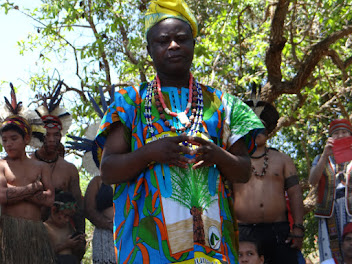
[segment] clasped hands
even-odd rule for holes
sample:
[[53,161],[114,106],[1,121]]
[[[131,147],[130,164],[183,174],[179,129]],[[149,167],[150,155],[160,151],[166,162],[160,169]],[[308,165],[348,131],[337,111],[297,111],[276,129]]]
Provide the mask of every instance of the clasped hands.
[[[211,141],[202,138],[197,136],[195,137],[182,134],[183,135],[172,137],[166,137],[145,145],[149,147],[148,154],[153,161],[160,163],[164,163],[184,168],[188,168],[188,164],[193,164],[192,168],[195,169],[214,165],[218,151],[220,147],[215,144]],[[190,143],[193,147],[191,149],[189,146]]]

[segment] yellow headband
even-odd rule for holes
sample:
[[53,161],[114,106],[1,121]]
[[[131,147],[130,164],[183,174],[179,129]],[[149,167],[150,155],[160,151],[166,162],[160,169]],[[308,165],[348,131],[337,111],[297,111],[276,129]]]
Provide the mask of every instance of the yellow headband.
[[176,18],[184,21],[191,26],[192,32],[194,39],[197,35],[198,29],[197,22],[193,14],[184,0],[153,0],[150,4],[148,9],[145,15],[145,34],[147,35],[148,31],[155,25],[159,22],[167,18]]

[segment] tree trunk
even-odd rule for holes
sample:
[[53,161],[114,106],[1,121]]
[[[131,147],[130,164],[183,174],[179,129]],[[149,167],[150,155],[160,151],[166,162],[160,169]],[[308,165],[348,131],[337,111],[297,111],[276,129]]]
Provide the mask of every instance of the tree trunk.
[[204,245],[205,245],[205,238],[204,229],[204,225],[201,215],[202,217],[202,209],[193,206],[190,211],[190,212],[193,217],[193,234],[194,242],[197,243]]

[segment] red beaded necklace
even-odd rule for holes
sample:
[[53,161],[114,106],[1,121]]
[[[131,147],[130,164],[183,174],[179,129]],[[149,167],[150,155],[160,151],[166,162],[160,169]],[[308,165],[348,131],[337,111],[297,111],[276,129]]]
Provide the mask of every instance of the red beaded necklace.
[[[160,100],[163,96],[160,97],[157,90],[156,79],[148,84],[146,96],[145,109],[144,115],[146,120],[147,127],[155,141],[155,130],[153,126],[152,117],[151,112],[152,114],[152,95],[154,94],[156,108],[159,113],[160,117],[163,121],[165,126],[170,128],[171,132],[184,132],[189,128],[188,135],[192,135],[196,134],[199,130],[203,119],[203,98],[202,89],[199,83],[192,78],[191,82],[192,86],[191,87],[193,91],[191,95],[192,100],[192,104],[187,103],[189,107],[192,107],[191,114],[188,118],[186,115],[188,122],[186,122],[185,126],[181,126],[177,127],[171,126],[170,121],[166,120],[165,111]],[[177,113],[177,119],[179,116]]]
[[189,96],[187,105],[185,111],[183,112],[176,113],[169,110],[166,106],[161,90],[161,85],[160,80],[158,76],[156,76],[157,86],[158,99],[159,99],[165,113],[166,113],[170,115],[179,119],[182,124],[188,124],[189,122],[189,118],[188,120],[187,114],[192,105],[192,98],[193,80],[193,76],[190,72],[189,85]]

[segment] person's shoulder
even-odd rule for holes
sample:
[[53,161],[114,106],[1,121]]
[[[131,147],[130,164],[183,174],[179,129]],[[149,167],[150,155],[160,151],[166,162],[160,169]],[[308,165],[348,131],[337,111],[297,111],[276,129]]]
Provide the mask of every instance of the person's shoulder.
[[68,161],[62,157],[59,157],[58,162],[60,163],[71,170],[73,170],[77,171],[77,170],[76,166],[72,163]]
[[284,161],[292,161],[292,158],[287,154],[275,148],[270,147],[269,149],[269,153],[273,156],[277,157],[283,160]]
[[6,159],[0,159],[0,169],[2,169],[8,166],[7,163]]
[[48,164],[44,162],[34,158],[28,158],[27,160],[27,164],[31,166],[34,166],[42,168],[45,167],[49,166]]
[[91,180],[91,182],[97,183],[96,182],[100,183],[101,181],[101,176],[99,175],[94,176]]
[[132,95],[138,95],[143,91],[147,89],[148,85],[148,83],[147,82],[143,82],[135,85],[131,85],[120,88],[119,90],[115,92],[115,96],[118,95],[123,95],[127,93],[128,94],[131,96]]

